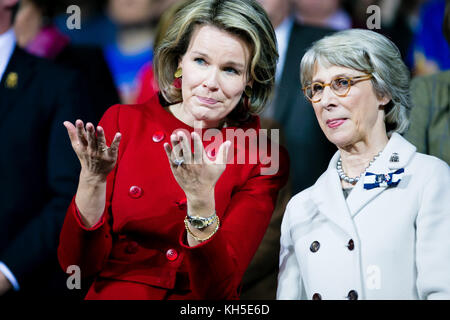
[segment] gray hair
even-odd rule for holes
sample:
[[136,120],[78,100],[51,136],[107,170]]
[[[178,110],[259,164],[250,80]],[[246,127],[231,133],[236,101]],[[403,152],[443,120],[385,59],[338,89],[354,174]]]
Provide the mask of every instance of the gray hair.
[[401,134],[405,133],[409,125],[409,111],[411,106],[409,89],[410,77],[409,71],[403,62],[399,51],[395,44],[383,35],[370,30],[350,29],[327,36],[316,42],[303,56],[300,67],[301,71],[301,82],[303,87],[311,83],[316,64],[341,66],[361,71],[372,75],[372,84],[378,97],[388,96],[391,100],[385,107],[385,123],[388,136],[395,132]]
[[259,113],[268,101],[273,91],[275,80],[275,73],[278,56],[275,33],[272,25],[264,9],[254,0],[191,0],[176,13],[171,24],[159,46],[155,49],[154,68],[157,80],[163,96],[167,102],[172,103],[180,101],[182,97],[181,91],[173,86],[174,74],[180,58],[186,53],[194,28],[199,25],[211,25],[238,36],[248,44],[251,50],[251,59],[248,72],[248,78],[253,80],[252,92],[250,100],[251,110],[246,109],[243,102],[244,95],[237,106],[227,118],[243,123],[252,114]]

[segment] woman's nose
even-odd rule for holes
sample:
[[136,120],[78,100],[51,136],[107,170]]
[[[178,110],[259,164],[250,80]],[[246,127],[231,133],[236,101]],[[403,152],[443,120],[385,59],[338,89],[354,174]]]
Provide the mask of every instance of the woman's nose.
[[333,91],[332,92],[331,86],[325,86],[323,89],[322,96],[320,102],[321,106],[325,108],[336,105],[335,103],[335,99],[337,99],[337,97]]
[[213,91],[218,89],[218,81],[217,76],[218,78],[218,72],[216,68],[211,68],[206,74],[203,82],[203,86],[208,88],[208,89]]

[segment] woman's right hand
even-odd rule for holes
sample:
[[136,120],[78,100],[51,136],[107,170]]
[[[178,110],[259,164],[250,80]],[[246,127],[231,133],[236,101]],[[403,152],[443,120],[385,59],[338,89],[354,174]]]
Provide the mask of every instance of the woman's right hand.
[[117,161],[118,151],[121,137],[121,133],[116,133],[110,147],[107,146],[103,128],[97,126],[97,136],[95,130],[93,123],[87,123],[85,129],[82,120],[77,120],[74,125],[67,121],[63,123],[67,129],[72,146],[80,161],[81,165],[81,171],[75,202],[82,219],[85,226],[89,228],[95,225],[101,217],[105,207],[106,201],[106,180],[108,175],[113,169]]
[[106,181],[106,178],[115,166],[117,159],[119,146],[121,137],[121,133],[116,133],[110,147],[107,146],[104,132],[102,127],[98,126],[96,136],[94,125],[88,121],[85,128],[82,120],[77,120],[74,126],[70,121],[65,121],[64,124],[68,132],[72,147],[81,163],[82,176],[83,176],[89,179],[97,179],[100,181]]

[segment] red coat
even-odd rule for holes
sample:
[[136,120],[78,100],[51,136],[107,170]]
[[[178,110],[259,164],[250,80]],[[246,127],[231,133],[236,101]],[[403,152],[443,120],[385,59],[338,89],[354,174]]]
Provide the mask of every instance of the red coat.
[[[108,177],[105,209],[100,223],[87,230],[81,222],[74,200],[68,209],[61,235],[58,255],[60,263],[65,271],[69,265],[79,265],[82,276],[98,275],[85,298],[94,299],[237,299],[241,279],[263,236],[270,220],[278,192],[286,182],[289,169],[288,153],[280,147],[279,171],[274,175],[260,175],[261,164],[229,164],[217,183],[215,189],[216,210],[221,222],[219,230],[211,239],[193,247],[187,246],[184,220],[186,213],[186,196],[173,177],[163,146],[163,142],[170,142],[170,134],[177,129],[194,130],[163,109],[155,95],[148,103],[137,105],[117,105],[110,108],[99,123],[104,129],[108,146],[117,131],[122,133],[117,165]],[[259,130],[259,120],[256,116],[254,121],[247,127]],[[235,157],[242,144],[234,143]]]

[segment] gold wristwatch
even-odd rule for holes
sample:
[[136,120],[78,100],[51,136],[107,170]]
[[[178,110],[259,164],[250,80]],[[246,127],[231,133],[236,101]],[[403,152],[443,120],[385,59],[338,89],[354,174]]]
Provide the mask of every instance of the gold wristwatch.
[[203,229],[207,227],[213,223],[217,218],[216,212],[214,212],[214,214],[209,217],[201,217],[197,215],[198,216],[190,216],[188,212],[187,216],[187,219],[191,226],[197,229]]

